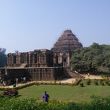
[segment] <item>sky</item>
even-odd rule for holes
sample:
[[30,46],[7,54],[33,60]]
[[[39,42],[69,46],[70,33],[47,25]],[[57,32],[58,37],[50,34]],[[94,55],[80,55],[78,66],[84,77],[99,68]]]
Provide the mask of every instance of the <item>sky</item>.
[[84,47],[89,46],[94,42],[96,42],[100,44],[110,44],[110,0],[0,0],[0,47],[2,48],[6,48],[7,52],[7,53],[12,52],[18,51],[22,52],[27,51],[32,51],[35,49],[51,49],[56,41],[60,37],[64,30],[69,29],[71,29],[73,33],[77,36],[79,40],[83,45]]

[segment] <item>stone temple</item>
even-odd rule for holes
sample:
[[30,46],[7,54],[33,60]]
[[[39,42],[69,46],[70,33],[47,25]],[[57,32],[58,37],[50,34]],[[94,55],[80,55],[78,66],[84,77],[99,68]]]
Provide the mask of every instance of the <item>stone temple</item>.
[[7,56],[7,64],[5,67],[1,67],[0,70],[0,78],[5,81],[6,84],[10,84],[15,81],[18,80],[18,82],[22,81],[24,77],[27,81],[32,81],[49,80],[57,80],[61,79],[65,77],[68,77],[68,71],[66,71],[70,66],[71,57],[72,55],[72,51],[75,49],[82,48],[82,44],[79,41],[77,37],[73,34],[71,30],[65,30],[54,45],[52,49],[51,50],[45,49],[41,49],[39,50],[37,49],[33,51],[26,52],[22,52],[8,53]]
[[54,54],[54,59],[55,57],[54,62],[56,58],[58,62],[56,62],[64,67],[70,67],[70,62],[73,49],[74,50],[80,48],[82,48],[82,45],[79,41],[77,37],[73,34],[71,30],[65,30],[61,36],[62,37],[59,37],[58,41],[55,43],[53,48],[52,49],[52,50]]

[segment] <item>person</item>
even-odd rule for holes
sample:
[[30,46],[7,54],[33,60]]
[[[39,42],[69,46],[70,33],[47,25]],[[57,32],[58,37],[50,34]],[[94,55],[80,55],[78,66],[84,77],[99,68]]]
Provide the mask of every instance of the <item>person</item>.
[[90,74],[90,73],[87,74],[89,78]]
[[48,102],[49,100],[49,93],[48,95],[46,91],[45,90],[43,97],[42,97],[44,102]]

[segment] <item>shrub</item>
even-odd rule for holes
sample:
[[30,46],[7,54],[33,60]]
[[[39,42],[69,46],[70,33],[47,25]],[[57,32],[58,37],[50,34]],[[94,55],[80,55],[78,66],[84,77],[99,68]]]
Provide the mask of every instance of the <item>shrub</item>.
[[6,89],[8,90],[4,90],[2,94],[4,96],[17,96],[18,94],[18,90],[14,89]]
[[108,79],[104,82],[109,86],[110,86],[110,81]]
[[83,79],[76,79],[76,83],[75,81],[74,85],[79,85],[82,80]]
[[104,86],[105,85],[104,80],[101,79],[100,82],[100,84]]
[[89,78],[87,81],[87,85],[90,85],[91,84],[91,80]]
[[94,80],[95,85],[99,85],[98,80]]
[[80,83],[80,87],[84,87],[84,83]]

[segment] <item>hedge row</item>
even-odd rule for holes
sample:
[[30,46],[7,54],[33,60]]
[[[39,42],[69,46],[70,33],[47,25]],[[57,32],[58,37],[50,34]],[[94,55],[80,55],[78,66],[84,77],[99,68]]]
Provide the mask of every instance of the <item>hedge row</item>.
[[[99,80],[95,79],[94,81],[90,79],[87,80],[83,79],[75,79],[77,80],[73,83],[61,83],[61,81],[57,82],[56,81],[48,82],[43,81],[39,82],[35,82],[25,83],[19,86],[13,88],[18,89],[20,89],[34,85],[38,85],[36,86],[44,84],[42,85],[65,85],[74,86],[81,85],[81,84],[85,85],[84,81],[85,82],[86,80],[86,84],[89,85],[93,84],[94,83],[96,85],[102,85],[102,86],[106,85],[110,86],[110,80]],[[4,90],[9,89],[8,87],[1,87],[0,90]]]

